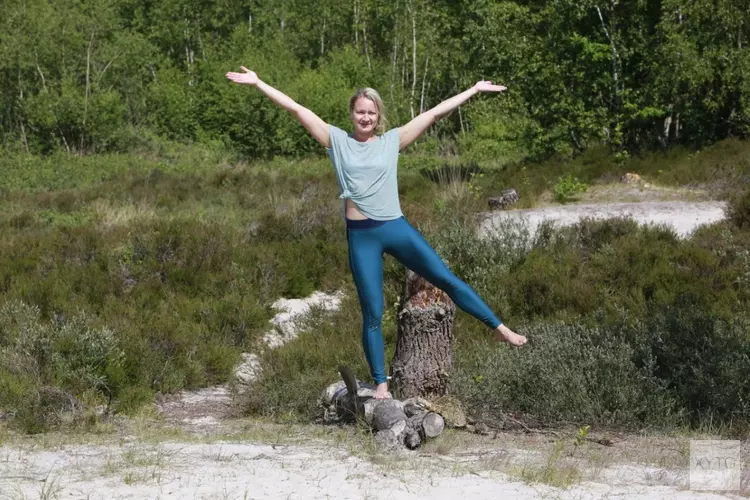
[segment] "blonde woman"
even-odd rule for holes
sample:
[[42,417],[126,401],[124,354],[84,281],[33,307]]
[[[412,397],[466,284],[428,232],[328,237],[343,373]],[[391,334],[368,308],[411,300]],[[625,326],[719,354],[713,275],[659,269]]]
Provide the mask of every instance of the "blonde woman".
[[364,352],[376,385],[375,398],[389,398],[384,356],[384,346],[381,327],[384,308],[382,255],[387,252],[407,267],[447,293],[460,308],[481,321],[495,332],[496,339],[517,346],[525,345],[526,337],[517,334],[505,326],[471,287],[455,276],[417,230],[406,221],[400,209],[397,185],[397,164],[399,152],[416,140],[428,127],[479,92],[503,92],[506,88],[488,81],[480,81],[471,88],[444,101],[400,127],[387,130],[383,102],[376,90],[369,88],[359,89],[348,102],[354,132],[348,133],[325,122],[313,112],[259,79],[256,73],[242,66],[243,72],[227,72],[226,77],[233,82],[254,86],[277,104],[291,113],[320,144],[326,148],[333,164],[341,191],[346,224],[350,267],[357,290],[363,316],[362,337]]

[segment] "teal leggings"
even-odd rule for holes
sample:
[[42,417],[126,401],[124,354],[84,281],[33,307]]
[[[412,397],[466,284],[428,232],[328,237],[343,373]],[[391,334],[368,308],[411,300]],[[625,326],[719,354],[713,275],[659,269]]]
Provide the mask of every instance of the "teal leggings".
[[382,320],[384,309],[383,286],[383,254],[387,253],[437,287],[445,291],[458,307],[480,320],[493,330],[502,323],[471,287],[455,276],[417,230],[402,217],[391,221],[379,222],[374,227],[356,228],[348,221],[347,235],[350,267],[358,293],[363,318],[362,335],[363,349],[375,384],[386,382]]

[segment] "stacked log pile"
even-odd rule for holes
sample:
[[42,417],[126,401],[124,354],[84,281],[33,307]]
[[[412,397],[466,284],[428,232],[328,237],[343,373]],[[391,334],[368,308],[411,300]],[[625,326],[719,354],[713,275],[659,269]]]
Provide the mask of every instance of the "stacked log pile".
[[374,387],[358,382],[349,368],[341,366],[339,370],[343,380],[343,388],[341,382],[332,385],[323,392],[322,400],[326,408],[327,421],[351,422],[359,419],[364,421],[375,430],[375,440],[387,450],[405,446],[410,449],[418,448],[425,440],[439,436],[446,426],[445,420],[432,406],[427,400],[415,396],[402,401],[395,399],[373,399]]

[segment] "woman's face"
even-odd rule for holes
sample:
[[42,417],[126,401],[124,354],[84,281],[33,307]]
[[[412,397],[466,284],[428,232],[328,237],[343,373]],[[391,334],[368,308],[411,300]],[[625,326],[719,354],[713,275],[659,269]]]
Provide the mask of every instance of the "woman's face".
[[356,135],[361,136],[369,136],[374,135],[379,119],[379,115],[376,104],[371,100],[365,97],[359,97],[355,102],[352,111],[352,118],[354,125]]

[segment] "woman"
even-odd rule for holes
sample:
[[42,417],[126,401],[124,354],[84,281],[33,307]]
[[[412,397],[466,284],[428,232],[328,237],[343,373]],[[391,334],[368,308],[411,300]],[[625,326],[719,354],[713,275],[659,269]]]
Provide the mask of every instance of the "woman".
[[382,255],[388,252],[407,267],[447,293],[458,306],[494,330],[497,339],[518,347],[526,343],[526,338],[513,332],[501,322],[471,287],[453,275],[437,254],[417,231],[404,218],[399,206],[396,171],[399,152],[413,142],[433,123],[479,92],[502,92],[505,87],[484,81],[419,115],[405,125],[385,132],[386,122],[381,98],[375,90],[369,88],[361,89],[350,99],[349,108],[355,131],[351,134],[325,122],[314,113],[259,79],[255,73],[242,66],[243,73],[227,72],[226,77],[232,82],[253,85],[273,101],[291,113],[328,152],[336,171],[346,220],[350,267],[358,293],[363,317],[362,338],[364,350],[376,387],[375,398],[389,398],[381,326],[384,307]]

